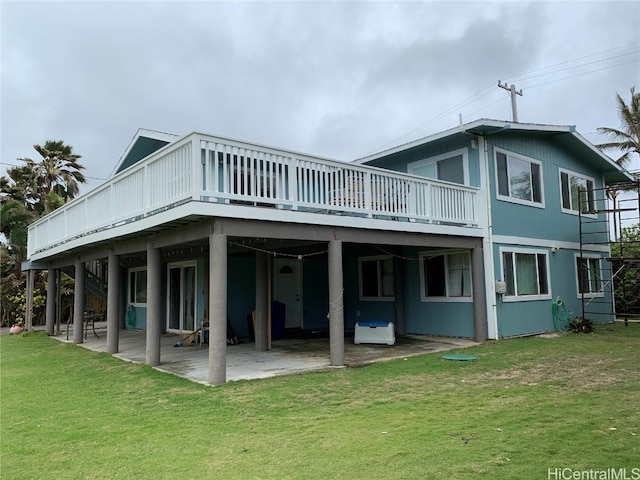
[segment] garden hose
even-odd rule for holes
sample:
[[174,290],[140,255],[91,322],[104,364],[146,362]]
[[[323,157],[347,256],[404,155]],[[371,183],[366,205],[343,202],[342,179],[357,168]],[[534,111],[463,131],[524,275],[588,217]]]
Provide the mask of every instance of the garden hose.
[[559,296],[554,300],[552,301],[552,305],[551,307],[554,326],[556,330],[566,332],[569,326],[569,317],[570,313],[562,300],[563,299]]

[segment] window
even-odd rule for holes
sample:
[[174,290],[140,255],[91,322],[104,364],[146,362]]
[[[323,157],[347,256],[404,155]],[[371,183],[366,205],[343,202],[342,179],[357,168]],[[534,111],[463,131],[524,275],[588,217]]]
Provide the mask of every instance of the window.
[[468,251],[460,252],[445,253],[439,252],[421,254],[421,273],[422,301],[445,300],[471,301],[472,290],[471,283],[470,255]]
[[393,260],[391,256],[382,256],[378,257],[366,257],[359,259],[360,279],[360,300],[394,300],[394,292]]
[[601,288],[602,283],[600,259],[599,257],[582,257],[576,256],[576,265],[578,289],[578,296],[583,294],[586,296],[591,296],[602,295]]
[[577,214],[581,208],[583,214],[595,210],[593,193],[594,185],[594,180],[590,178],[582,176],[566,170],[560,169],[560,179],[562,199],[562,212],[568,213]]
[[129,289],[129,303],[134,304],[147,304],[147,271],[145,267],[144,269],[134,269],[130,270]]
[[454,151],[408,164],[408,172],[412,174],[465,185],[469,185],[468,160],[467,148]]
[[496,154],[496,170],[498,190],[498,197],[504,200],[536,206],[543,206],[541,163],[521,157],[497,151]]
[[503,301],[550,299],[548,271],[548,260],[546,251],[540,252],[533,250],[519,250],[502,251],[503,279],[508,287]]

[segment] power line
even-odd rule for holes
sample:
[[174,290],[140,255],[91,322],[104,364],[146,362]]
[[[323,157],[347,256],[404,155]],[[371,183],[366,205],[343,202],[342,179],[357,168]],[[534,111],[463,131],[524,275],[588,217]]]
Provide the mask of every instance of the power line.
[[[523,78],[519,78],[530,74],[556,67],[564,65],[595,56],[615,50],[617,50],[633,45],[640,45],[640,42],[632,42],[621,46],[615,47],[591,54],[579,57],[536,69],[526,72],[521,73],[514,76],[504,77],[511,81],[528,79],[532,77]],[[594,61],[593,63],[604,61],[639,52],[635,51],[620,55],[612,57],[608,57],[601,60]]]
[[[364,157],[383,150],[389,146],[400,144],[400,140],[409,136],[421,130],[425,127],[437,121],[458,109],[472,104],[493,92],[493,84],[479,91],[463,100],[457,104],[417,126],[403,134],[388,141],[360,157]],[[526,72],[513,76],[503,77],[512,80],[514,80],[529,74],[547,70],[555,67],[569,64],[574,62],[631,46],[640,45],[640,42],[632,42],[627,44],[611,48],[565,61],[555,64]],[[584,66],[591,65],[630,55],[640,52],[640,50],[635,50],[632,52],[612,56],[586,63],[537,75],[521,78],[521,80],[526,80],[564,71]],[[588,74],[640,61],[640,58],[629,61],[606,66],[598,69],[591,70],[577,74],[526,87],[529,89]],[[473,115],[503,100],[499,99],[468,115]]]

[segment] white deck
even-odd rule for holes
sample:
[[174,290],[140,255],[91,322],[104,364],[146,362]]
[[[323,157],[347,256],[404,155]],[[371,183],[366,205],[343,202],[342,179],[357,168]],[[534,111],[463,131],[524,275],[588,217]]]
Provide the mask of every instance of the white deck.
[[377,168],[319,158],[196,133],[192,133],[158,151],[115,176],[101,186],[30,225],[28,239],[28,259],[37,260],[97,241],[137,232],[163,223],[192,215],[220,216],[301,223],[378,228],[397,230],[443,233],[452,226],[470,230],[468,234],[476,236],[481,225],[478,204],[478,189]]

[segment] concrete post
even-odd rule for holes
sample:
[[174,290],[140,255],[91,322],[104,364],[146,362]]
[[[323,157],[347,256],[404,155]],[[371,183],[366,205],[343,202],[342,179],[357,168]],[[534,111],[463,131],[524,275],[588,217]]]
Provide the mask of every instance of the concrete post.
[[160,365],[161,341],[162,324],[163,316],[162,312],[161,279],[161,263],[160,250],[155,248],[150,241],[147,245],[147,301],[146,344],[146,364],[153,366]]
[[210,264],[209,299],[209,319],[210,323],[209,340],[209,384],[216,385],[226,383],[226,375],[227,361],[226,357],[227,339],[227,235],[213,232],[209,237],[210,251],[209,260]]
[[84,325],[85,293],[85,263],[78,258],[75,263],[75,271],[74,275],[75,279],[74,292],[74,310],[73,343],[78,344],[83,343]]
[[404,259],[394,256],[393,261],[394,289],[395,321],[395,330],[397,335],[406,335],[405,311],[404,292]]
[[120,329],[119,318],[120,278],[120,274],[119,257],[111,249],[108,256],[107,299],[107,352],[114,354],[119,352],[119,333]]
[[268,351],[268,321],[267,323],[268,315],[267,280],[267,254],[263,252],[256,252],[256,265],[255,269],[256,279],[255,304],[256,317],[255,322],[255,350],[259,352]]
[[485,296],[483,266],[483,253],[482,248],[478,246],[472,249],[472,265],[471,265],[473,296],[474,324],[474,338],[476,342],[485,342],[487,338],[487,327],[485,301]]
[[55,335],[61,335],[62,311],[62,273],[60,269],[56,269],[56,286],[57,284],[56,293],[56,303],[55,326]]
[[328,266],[329,288],[329,318],[330,340],[330,364],[333,366],[344,366],[344,299],[343,280],[342,257],[342,242],[339,240],[331,240],[328,245]]
[[51,336],[54,334],[54,330],[56,315],[57,280],[57,274],[56,270],[50,267],[48,270],[47,279],[46,313],[46,331],[47,335]]
[[25,320],[24,327],[25,331],[33,331],[33,305],[35,274],[34,270],[26,270],[27,290],[26,307],[25,316]]

